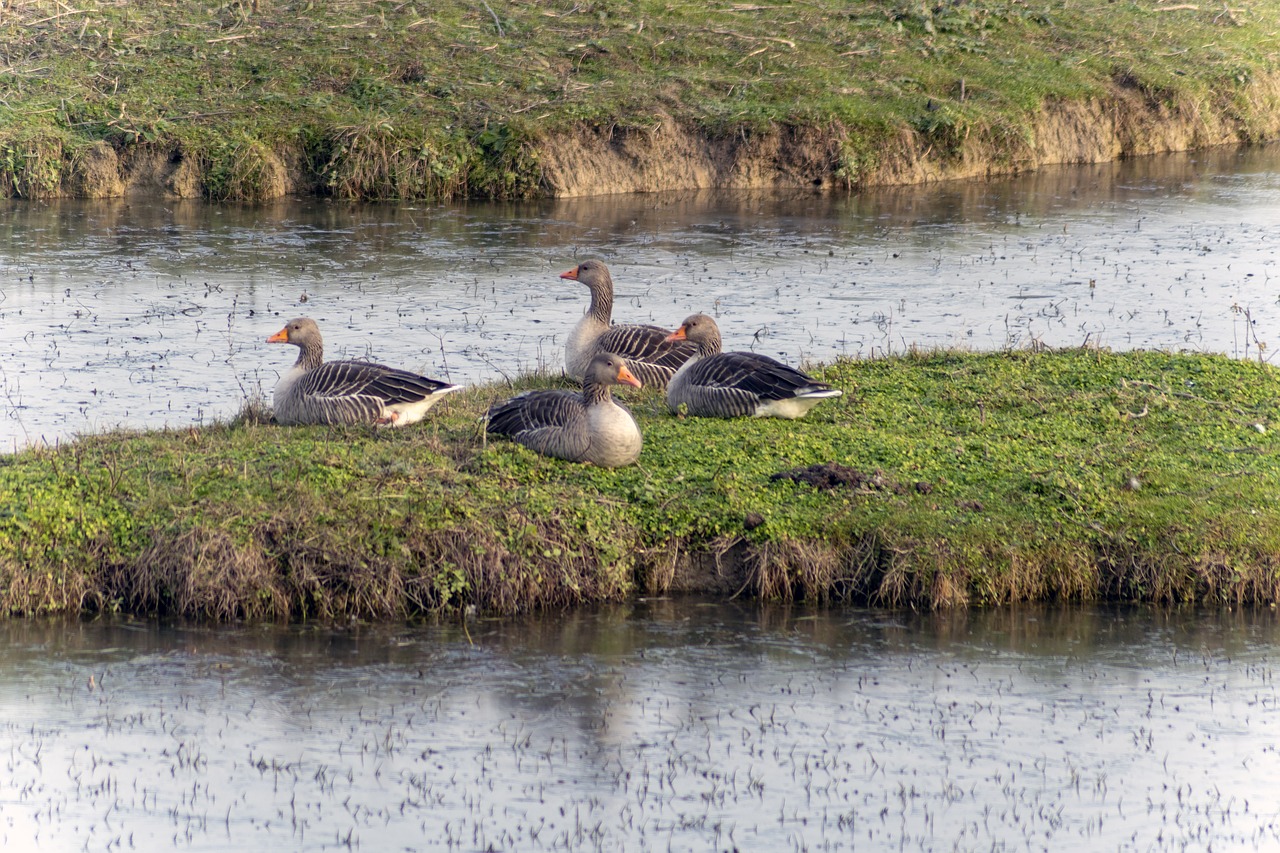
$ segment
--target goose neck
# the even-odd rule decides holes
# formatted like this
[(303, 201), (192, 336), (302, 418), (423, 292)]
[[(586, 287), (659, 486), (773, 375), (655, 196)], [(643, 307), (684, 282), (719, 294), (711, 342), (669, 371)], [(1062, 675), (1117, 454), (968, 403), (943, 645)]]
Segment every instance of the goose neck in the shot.
[(609, 386), (603, 383), (588, 379), (583, 385), (582, 396), (584, 403), (589, 406), (599, 404), (608, 400), (611, 398), (611, 392)]
[(307, 371), (317, 368), (323, 363), (323, 347), (314, 343), (309, 342), (298, 346), (300, 350), (298, 358), (295, 364), (295, 368)]
[(613, 289), (610, 281), (596, 281), (589, 284), (591, 299), (588, 315), (599, 322), (606, 326), (610, 325), (613, 302)]
[(698, 357), (706, 357), (718, 354), (722, 349), (722, 342), (719, 334), (713, 334), (695, 342), (696, 349)]

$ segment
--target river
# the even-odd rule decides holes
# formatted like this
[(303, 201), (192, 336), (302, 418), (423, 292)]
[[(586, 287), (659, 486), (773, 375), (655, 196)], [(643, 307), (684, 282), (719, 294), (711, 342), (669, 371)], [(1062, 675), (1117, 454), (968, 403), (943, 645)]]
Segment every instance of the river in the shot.
[(599, 850), (1258, 850), (1280, 845), (1280, 700), (1275, 679), (1280, 622), (1274, 609), (1245, 612), (1086, 607), (1015, 607), (928, 615), (659, 600), (541, 617), (419, 626), (243, 627), (23, 620), (0, 621), (0, 845), (6, 850)]

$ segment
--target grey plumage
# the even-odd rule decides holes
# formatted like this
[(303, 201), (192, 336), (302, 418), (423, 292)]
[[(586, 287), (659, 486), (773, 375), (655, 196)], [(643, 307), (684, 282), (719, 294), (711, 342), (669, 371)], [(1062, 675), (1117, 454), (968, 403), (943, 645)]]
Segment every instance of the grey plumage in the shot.
[(669, 408), (674, 412), (682, 410), (692, 416), (719, 417), (770, 416), (788, 418), (800, 418), (821, 400), (840, 396), (842, 392), (770, 357), (748, 352), (721, 352), (721, 337), (715, 321), (707, 315), (698, 314), (688, 317), (670, 338), (686, 340), (697, 346), (697, 354), (678, 371), (668, 385), (666, 397)]
[(611, 324), (614, 291), (610, 273), (603, 261), (587, 260), (560, 276), (566, 279), (575, 280), (587, 286), (592, 298), (588, 311), (572, 332), (566, 344), (566, 370), (571, 376), (581, 377), (592, 357), (602, 353), (614, 353), (627, 359), (633, 374), (647, 386), (663, 388), (678, 368), (694, 354), (693, 345), (667, 340), (667, 330), (652, 325), (634, 324)]
[(579, 393), (563, 390), (530, 391), (494, 405), (488, 412), (486, 431), (493, 435), (503, 435), (541, 454), (576, 462), (587, 462), (605, 467), (615, 467), (632, 463), (638, 458), (642, 443), (639, 429), (629, 411), (615, 401), (610, 391), (611, 385), (626, 384), (640, 387), (640, 383), (632, 374), (626, 361), (615, 354), (601, 354), (592, 359), (584, 376), (583, 390)]
[(442, 397), (462, 388), (399, 369), (362, 361), (323, 361), (323, 343), (317, 324), (309, 318), (295, 318), (275, 335), (268, 338), (268, 342), (293, 344), (301, 349), (297, 361), (277, 384), (273, 401), (275, 419), (282, 424), (371, 424), (403, 426), (419, 421), (429, 408)]

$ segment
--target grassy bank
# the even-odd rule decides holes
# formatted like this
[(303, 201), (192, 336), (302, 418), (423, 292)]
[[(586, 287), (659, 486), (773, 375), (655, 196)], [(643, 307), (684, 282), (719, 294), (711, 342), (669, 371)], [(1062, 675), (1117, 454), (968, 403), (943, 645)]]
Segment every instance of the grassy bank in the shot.
[[(608, 471), (541, 458), (511, 443), (485, 443), (478, 418), (509, 386), (476, 387), (441, 404), (426, 423), (407, 430), (280, 428), (248, 418), (212, 428), (87, 437), (71, 445), (0, 458), (0, 602), (11, 613), (118, 610), (228, 618), (389, 617), (472, 605), (500, 612), (682, 590), (927, 607), (1042, 599), (1246, 602), (1272, 603), (1280, 597), (1280, 455), (1280, 374), (1268, 366), (1219, 357), (1082, 350), (1071, 352), (920, 355), (832, 365), (821, 373), (847, 392), (799, 422), (682, 420), (668, 415), (652, 392), (631, 398), (647, 441), (639, 466)], [(815, 465), (826, 466), (797, 480), (773, 475)]]
[[(253, 200), (291, 192), (321, 192), (349, 198), (512, 197), (614, 187), (607, 175), (563, 177), (552, 164), (574, 138), (595, 139), (595, 153), (643, 146), (668, 122), (689, 132), (698, 147), (725, 143), (711, 169), (793, 171), (789, 180), (850, 187), (900, 174), (892, 159), (925, 160), (935, 176), (953, 160), (978, 160), (966, 173), (1017, 168), (1046, 158), (1095, 159), (1174, 148), (1275, 137), (1280, 129), (1280, 62), (1274, 52), (1277, 0), (1220, 5), (1072, 0), (961, 0), (938, 4), (813, 0), (773, 3), (694, 3), (537, 0), (425, 3), (358, 0), (324, 3), (259, 0), (229, 3), (9, 0), (0, 5), (0, 192), (18, 196), (115, 195), (147, 181), (170, 194)], [(668, 167), (684, 155), (673, 142), (651, 154)], [(1047, 124), (1043, 116), (1060, 104), (1091, 105)], [(741, 159), (758, 139), (769, 139), (750, 162)]]

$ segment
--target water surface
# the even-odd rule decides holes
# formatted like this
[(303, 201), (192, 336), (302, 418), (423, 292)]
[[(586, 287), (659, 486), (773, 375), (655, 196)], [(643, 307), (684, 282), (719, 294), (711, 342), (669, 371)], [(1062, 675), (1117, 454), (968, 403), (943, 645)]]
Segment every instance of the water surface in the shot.
[(1100, 166), (1048, 169), (1022, 178), (872, 191), (855, 197), (719, 194), (633, 195), (522, 204), (352, 205), (314, 200), (247, 207), (151, 200), (0, 204), (0, 449), (64, 440), (80, 432), (116, 427), (182, 426), (232, 416), (250, 395), (268, 394), (294, 351), (263, 342), (289, 319), (305, 313), (320, 321), (331, 357), (367, 357), (457, 382), (482, 382), (541, 367), (560, 368), (565, 335), (586, 307), (586, 290), (557, 276), (586, 255), (602, 256), (612, 267), (618, 291), (614, 318), (673, 327), (695, 310), (717, 315), (729, 349), (751, 349), (795, 362), (899, 353), (912, 346), (1017, 347), (1033, 343), (1204, 351), (1269, 359), (1275, 350), (1280, 280), (1280, 147), (1147, 158)]
[(1098, 850), (1267, 849), (1280, 843), (1280, 708), (1274, 676), (1280, 629), (1275, 612), (1078, 608), (1017, 608), (923, 616), (872, 611), (815, 611), (674, 600), (546, 617), (417, 627), (301, 628), (209, 628), (145, 623), (0, 622), (0, 846), (7, 850), (132, 849), (445, 850)]

